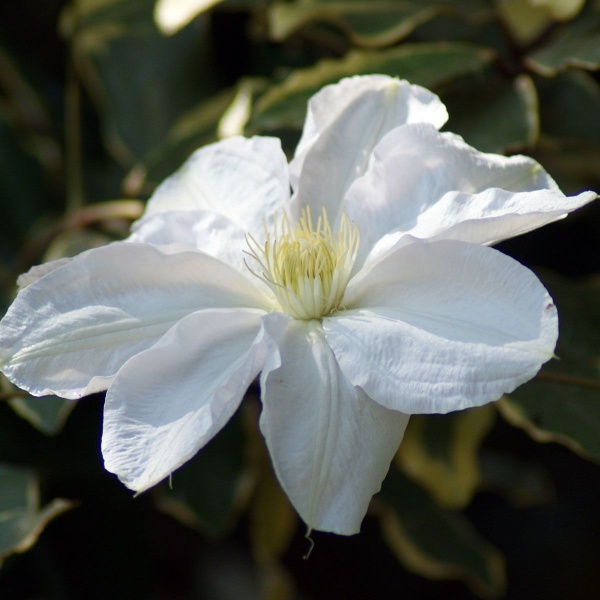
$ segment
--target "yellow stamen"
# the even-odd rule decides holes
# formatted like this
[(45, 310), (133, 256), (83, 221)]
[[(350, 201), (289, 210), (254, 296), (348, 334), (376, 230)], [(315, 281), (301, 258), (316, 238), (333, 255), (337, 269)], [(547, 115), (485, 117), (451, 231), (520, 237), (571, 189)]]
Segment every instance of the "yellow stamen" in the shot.
[(325, 208), (314, 227), (309, 207), (305, 207), (295, 228), (291, 228), (286, 214), (276, 223), (272, 234), (265, 228), (265, 242), (262, 246), (252, 236), (248, 236), (249, 254), (260, 266), (262, 274), (249, 269), (271, 288), (282, 310), (295, 318), (304, 320), (317, 319), (336, 311), (341, 301), (356, 258), (359, 242), (358, 227), (343, 213), (338, 233), (332, 233)]

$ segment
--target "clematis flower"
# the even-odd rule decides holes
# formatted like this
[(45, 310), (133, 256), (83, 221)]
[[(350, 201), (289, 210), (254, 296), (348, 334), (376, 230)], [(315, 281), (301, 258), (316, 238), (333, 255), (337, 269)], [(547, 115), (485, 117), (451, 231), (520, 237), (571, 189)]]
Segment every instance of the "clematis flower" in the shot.
[(438, 131), (448, 116), (438, 97), (423, 88), (381, 75), (347, 79), (325, 88), (311, 99), (301, 141), (289, 167), (278, 140), (270, 137), (232, 138), (200, 149), (156, 191), (128, 240), (85, 252), (75, 258), (32, 270), (0, 325), (0, 367), (8, 378), (34, 395), (54, 394), (70, 399), (107, 389), (102, 447), (106, 467), (132, 490), (143, 491), (160, 482), (199, 451), (233, 416), (250, 384), (260, 375), (262, 408), (260, 423), (277, 477), (298, 513), (310, 528), (348, 534), (358, 531), (372, 495), (378, 491), (401, 439), (410, 414), (454, 411), (491, 402), (533, 377), (553, 353), (557, 337), (557, 312), (550, 297), (533, 272), (488, 245), (556, 220), (597, 197), (591, 191), (567, 198), (538, 163), (529, 158), (481, 154), (455, 135)]

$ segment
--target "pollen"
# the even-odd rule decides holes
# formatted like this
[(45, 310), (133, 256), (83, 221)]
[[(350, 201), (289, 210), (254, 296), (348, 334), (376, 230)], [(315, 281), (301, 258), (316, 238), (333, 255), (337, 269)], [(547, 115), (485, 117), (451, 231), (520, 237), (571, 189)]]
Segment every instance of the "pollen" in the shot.
[(319, 319), (339, 309), (356, 258), (359, 242), (358, 227), (343, 213), (337, 232), (333, 233), (324, 207), (315, 224), (312, 218), (310, 208), (306, 207), (296, 225), (292, 228), (286, 214), (276, 221), (273, 230), (269, 231), (265, 223), (265, 241), (263, 246), (248, 234), (249, 255), (259, 266), (259, 272), (247, 265), (251, 272), (267, 284), (273, 292), (282, 311), (297, 319), (304, 320)]

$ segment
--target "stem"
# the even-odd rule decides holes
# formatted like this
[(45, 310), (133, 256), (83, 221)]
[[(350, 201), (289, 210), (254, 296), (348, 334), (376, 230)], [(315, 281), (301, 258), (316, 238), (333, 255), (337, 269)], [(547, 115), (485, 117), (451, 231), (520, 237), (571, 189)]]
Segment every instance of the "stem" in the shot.
[(549, 372), (539, 372), (535, 378), (536, 380), (565, 385), (569, 385), (597, 390), (600, 390), (600, 380), (592, 379), (570, 375), (566, 375)]

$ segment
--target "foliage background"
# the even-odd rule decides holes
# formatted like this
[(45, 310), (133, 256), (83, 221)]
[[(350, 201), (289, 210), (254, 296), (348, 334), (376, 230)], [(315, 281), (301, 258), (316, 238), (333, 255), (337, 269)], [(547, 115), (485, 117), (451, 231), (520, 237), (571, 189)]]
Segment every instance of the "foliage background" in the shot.
[[(346, 538), (314, 533), (316, 545), (308, 562), (302, 559), (308, 548), (303, 530), (273, 478), (256, 425), (259, 406), (256, 389), (251, 389), (238, 415), (206, 449), (173, 476), (172, 489), (165, 483), (136, 499), (103, 468), (99, 448), (102, 396), (93, 396), (77, 403), (28, 397), (0, 381), (0, 596), (2, 600), (126, 598), (234, 600), (439, 598), (592, 599), (600, 588), (600, 245), (600, 209), (592, 205), (567, 220), (501, 245), (501, 249), (536, 270), (554, 295), (561, 317), (560, 360), (551, 362), (534, 381), (490, 407), (441, 417), (413, 418), (399, 454), (359, 536)], [(11, 303), (17, 275), (33, 264), (120, 239), (143, 208), (142, 200), (199, 145), (236, 133), (279, 135), (290, 153), (297, 141), (308, 97), (324, 84), (357, 73), (384, 72), (432, 88), (449, 107), (448, 127), (482, 150), (534, 155), (569, 193), (600, 188), (600, 2), (596, 0), (288, 0), (163, 0), (24, 0), (0, 6), (0, 313)]]

